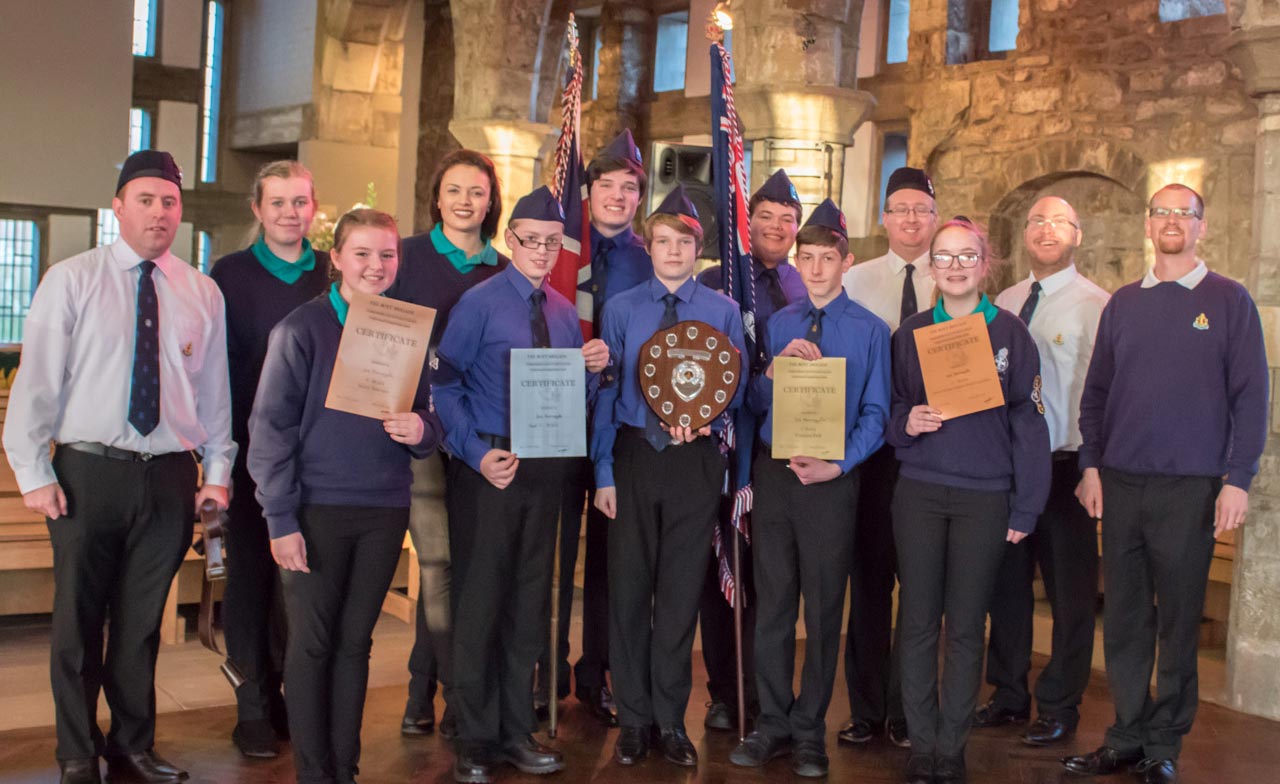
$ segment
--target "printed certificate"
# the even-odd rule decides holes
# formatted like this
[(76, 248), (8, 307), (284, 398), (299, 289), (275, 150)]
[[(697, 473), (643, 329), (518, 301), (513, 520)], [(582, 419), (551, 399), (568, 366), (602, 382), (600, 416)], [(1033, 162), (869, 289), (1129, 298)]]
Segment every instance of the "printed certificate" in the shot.
[(942, 420), (946, 420), (1005, 405), (1005, 401), (984, 316), (980, 312), (975, 314), (917, 329), (913, 332), (929, 406), (942, 410)]
[(510, 353), (510, 425), (511, 451), (521, 459), (529, 458), (586, 456), (586, 378), (583, 354), (580, 348), (560, 349), (513, 349)]
[(352, 296), (325, 402), (327, 408), (383, 420), (388, 414), (410, 412), (420, 382), (436, 310), (393, 299), (357, 293)]
[(842, 357), (827, 358), (811, 361), (795, 357), (777, 357), (773, 361), (772, 442), (772, 458), (779, 459), (804, 456), (827, 460), (842, 460), (845, 456), (846, 434), (846, 360)]

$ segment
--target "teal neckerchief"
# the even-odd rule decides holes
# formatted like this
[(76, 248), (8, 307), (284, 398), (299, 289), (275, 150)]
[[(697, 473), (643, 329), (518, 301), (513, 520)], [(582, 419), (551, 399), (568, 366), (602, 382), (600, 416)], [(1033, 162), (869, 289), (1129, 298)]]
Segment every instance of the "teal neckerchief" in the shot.
[(316, 261), (315, 254), (309, 241), (304, 238), (302, 242), (303, 251), (297, 262), (290, 262), (283, 259), (272, 252), (266, 243), (264, 237), (260, 236), (251, 248), (255, 257), (264, 268), (272, 275), (286, 284), (291, 285), (297, 282), (303, 273), (314, 269)]
[(338, 281), (331, 284), (328, 296), (330, 303), (334, 309), (340, 324), (344, 325), (350, 308), (349, 304), (340, 294)]
[(481, 251), (475, 255), (468, 258), (465, 252), (453, 244), (444, 234), (442, 224), (437, 223), (430, 232), (430, 237), (435, 250), (447, 258), (459, 273), (466, 274), (479, 265), (496, 266), (498, 262), (498, 255), (490, 240), (485, 240), (485, 244)]
[[(978, 305), (972, 313), (982, 313), (985, 319), (985, 323), (989, 325), (995, 318), (999, 309), (991, 303), (985, 293), (981, 295)], [(934, 323), (941, 323), (952, 319), (945, 309), (941, 295), (938, 299), (933, 310)]]

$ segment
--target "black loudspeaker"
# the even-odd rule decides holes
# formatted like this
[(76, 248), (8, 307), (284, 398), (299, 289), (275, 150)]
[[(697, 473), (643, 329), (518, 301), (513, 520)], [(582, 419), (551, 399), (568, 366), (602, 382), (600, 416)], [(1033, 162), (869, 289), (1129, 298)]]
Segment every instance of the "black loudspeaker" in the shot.
[(650, 156), (651, 166), (649, 181), (649, 201), (648, 212), (652, 212), (677, 185), (683, 185), (686, 194), (697, 210), (704, 233), (703, 244), (698, 258), (719, 259), (719, 234), (712, 174), (712, 148), (703, 146), (655, 142)]

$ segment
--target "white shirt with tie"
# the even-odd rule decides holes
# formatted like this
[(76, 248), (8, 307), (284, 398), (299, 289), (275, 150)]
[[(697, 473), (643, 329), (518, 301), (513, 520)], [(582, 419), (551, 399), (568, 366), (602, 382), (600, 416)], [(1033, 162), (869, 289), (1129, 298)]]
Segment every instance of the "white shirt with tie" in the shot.
[(236, 447), (232, 439), (224, 302), (215, 282), (169, 252), (155, 259), (154, 281), (158, 301), (161, 405), (159, 423), (151, 433), (142, 436), (128, 421), (136, 326), (137, 299), (142, 260), (123, 239), (53, 264), (37, 287), (26, 319), (21, 363), (11, 390), (2, 443), (23, 494), (58, 481), (50, 461), (49, 443), (95, 442), (130, 451), (159, 454), (202, 449), (205, 484), (228, 486)]
[[(906, 261), (891, 249), (887, 254), (855, 265), (843, 275), (843, 287), (849, 297), (884, 320), (893, 332), (898, 328), (901, 316), (901, 305), (904, 286)], [(917, 312), (932, 307), (935, 284), (929, 270), (929, 255), (927, 251), (911, 262), (914, 267), (912, 281), (916, 296)]]
[[(1043, 402), (1052, 451), (1077, 451), (1082, 441), (1078, 425), (1080, 402), (1101, 314), (1110, 297), (1106, 291), (1079, 273), (1073, 264), (1040, 280), (1041, 290), (1039, 300), (1028, 325), (1040, 355)], [(1029, 297), (1034, 274), (999, 293), (994, 301), (996, 305), (1017, 315)]]

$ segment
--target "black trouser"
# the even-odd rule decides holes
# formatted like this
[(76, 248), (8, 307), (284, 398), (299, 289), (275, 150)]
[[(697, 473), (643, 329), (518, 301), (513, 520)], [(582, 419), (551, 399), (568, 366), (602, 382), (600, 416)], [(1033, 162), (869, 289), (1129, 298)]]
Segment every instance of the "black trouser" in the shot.
[[(708, 674), (708, 692), (712, 701), (737, 707), (737, 662), (734, 617), (734, 610), (725, 597), (720, 578), (720, 560), (713, 551), (707, 566), (699, 612), (703, 660)], [(744, 697), (749, 715), (758, 712), (759, 699), (756, 687), (754, 648), (757, 612), (755, 585), (753, 574), (753, 547), (740, 537), (740, 577), (745, 600), (742, 612), (742, 642)], [(730, 496), (721, 500), (717, 524), (721, 526), (726, 559), (732, 569), (734, 538), (738, 535), (729, 520), (734, 499)]]
[(624, 427), (619, 431), (614, 452), (618, 510), (609, 535), (609, 615), (611, 671), (620, 723), (627, 726), (682, 726), (692, 684), (691, 655), (699, 604), (725, 466), (713, 436), (655, 451), (637, 428)]
[(418, 599), (415, 611), (415, 639), (408, 663), (410, 675), (405, 716), (416, 719), (435, 715), (433, 703), (438, 681), (444, 681), (446, 703), (451, 695), (452, 671), (452, 647), (451, 566), (448, 530), (449, 500), (446, 476), (448, 456), (437, 452), (427, 458), (413, 462), (414, 477), (410, 508), (409, 529), (416, 553), (420, 578)]
[(285, 690), (296, 775), (299, 782), (347, 781), (356, 773), (360, 754), (360, 733), (367, 686), (372, 633), (397, 566), (408, 522), (408, 508), (399, 508), (312, 505), (302, 507), (299, 516), (309, 572), (280, 570), (289, 628), (285, 666)]
[(861, 489), (858, 495), (855, 526), (857, 544), (850, 562), (850, 601), (844, 662), (846, 682), (852, 718), (880, 726), (887, 720), (896, 721), (903, 718), (900, 670), (893, 616), (893, 596), (897, 567), (892, 520), (892, 502), (899, 466), (893, 447), (885, 445), (860, 465)]
[[(593, 506), (594, 481), (592, 463), (584, 458), (570, 460), (564, 488), (560, 517), (561, 522), (560, 543), (557, 676), (559, 696), (567, 695), (570, 687), (569, 666), (569, 633), (575, 587), (574, 579), (582, 529), (584, 503), (586, 508), (586, 538), (584, 558), (584, 579), (582, 609), (582, 654), (572, 670), (578, 693), (585, 696), (588, 692), (605, 686), (608, 666), (608, 588), (607, 547), (608, 519)], [(548, 651), (544, 650), (538, 661), (539, 677), (538, 688), (544, 692), (549, 688)]]
[[(756, 453), (753, 469), (755, 496), (752, 524), (759, 607), (756, 631), (756, 673), (761, 709), (755, 728), (771, 736), (822, 742), (825, 735), (825, 716), (832, 694), (839, 656), (844, 599), (855, 536), (854, 519), (859, 482), (857, 469), (830, 481), (805, 487), (782, 460), (773, 460), (765, 449)], [(804, 622), (807, 636), (799, 696), (793, 692), (796, 640), (795, 629), (801, 596), (804, 601)]]
[(986, 669), (986, 681), (997, 688), (992, 699), (998, 707), (1022, 713), (1030, 708), (1028, 684), (1033, 636), (1034, 597), (1032, 584), (1038, 563), (1052, 610), (1053, 623), (1051, 659), (1036, 681), (1035, 694), (1039, 715), (1053, 717), (1074, 729), (1079, 719), (1079, 706), (1090, 677), (1094, 638), (1098, 567), (1097, 527), (1074, 495), (1081, 476), (1074, 451), (1055, 453), (1050, 496), (1035, 532), (1019, 544), (1006, 544), (997, 582), (1001, 589), (993, 594), (990, 610), (991, 624)]
[(456, 494), (450, 524), (453, 571), (454, 633), (454, 682), (452, 691), (458, 724), (458, 742), (465, 747), (493, 747), (519, 741), (536, 730), (531, 694), (536, 660), (547, 644), (555, 528), (568, 459), (523, 459), (512, 482), (504, 490), (495, 487), (462, 460), (450, 460), (450, 489)]
[[(171, 582), (192, 540), (197, 472), (192, 455), (184, 452), (161, 456), (146, 462), (126, 462), (58, 447), (52, 465), (67, 499), (68, 514), (47, 522), (52, 546), (55, 590), (51, 632), (51, 683), (56, 712), (57, 758), (62, 760), (141, 752), (153, 747), (155, 726), (154, 674), (159, 642), (159, 626)], [(95, 721), (99, 692), (104, 692), (113, 718), (105, 741)], [(109, 625), (104, 658), (104, 623)]]
[(255, 485), (246, 470), (238, 464), (233, 476), (233, 487), (225, 533), (227, 571), (222, 607), (227, 657), (245, 680), (236, 690), (238, 722), (269, 720), (283, 708), (282, 678), (286, 623), (277, 567), (270, 550), (270, 538), (261, 507), (255, 499)]
[[(986, 615), (1006, 541), (1009, 509), (1008, 493), (961, 489), (902, 477), (898, 480), (893, 507), (895, 541), (899, 558), (901, 621), (900, 648), (903, 700), (913, 754), (935, 754), (952, 757), (963, 755), (981, 683)], [(938, 640), (943, 617), (946, 621), (945, 652), (940, 690), (938, 674)]]
[[(1108, 678), (1116, 711), (1116, 722), (1107, 730), (1106, 743), (1125, 753), (1140, 750), (1148, 757), (1162, 759), (1178, 757), (1182, 738), (1191, 728), (1198, 705), (1197, 648), (1207, 580), (1214, 547), (1213, 518), (1222, 480), (1212, 477), (1137, 475), (1102, 469), (1104, 516), (1102, 531), (1104, 583), (1104, 648)], [(1149, 686), (1159, 647), (1154, 701)]]

